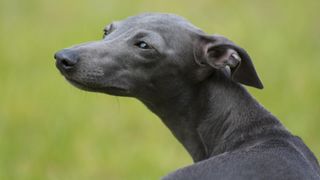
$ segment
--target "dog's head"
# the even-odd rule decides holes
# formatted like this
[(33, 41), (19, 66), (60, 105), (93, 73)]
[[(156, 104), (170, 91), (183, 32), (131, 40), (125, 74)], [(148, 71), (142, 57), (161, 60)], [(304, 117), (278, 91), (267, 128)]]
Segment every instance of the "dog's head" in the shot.
[(55, 54), (56, 62), (57, 67), (69, 82), (78, 87), (85, 90), (102, 92), (115, 95), (140, 97), (150, 93), (170, 91), (177, 92), (186, 85), (191, 85), (203, 80), (207, 77), (210, 72), (217, 71), (221, 71), (235, 81), (240, 83), (259, 88), (263, 87), (257, 75), (250, 58), (246, 51), (241, 48), (222, 36), (215, 35), (211, 36), (204, 33), (199, 29), (181, 17), (170, 14), (150, 13), (131, 17), (119, 22), (113, 22), (104, 29), (104, 36), (102, 40), (77, 45), (60, 51)]

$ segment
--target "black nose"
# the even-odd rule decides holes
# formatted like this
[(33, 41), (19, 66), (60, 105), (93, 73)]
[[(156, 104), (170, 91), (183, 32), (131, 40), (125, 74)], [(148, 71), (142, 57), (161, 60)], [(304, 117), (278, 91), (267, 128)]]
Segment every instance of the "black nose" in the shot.
[(56, 53), (55, 53), (54, 57), (56, 60), (56, 64), (57, 68), (61, 70), (62, 71), (68, 71), (73, 70), (78, 61), (78, 58), (76, 54), (70, 50), (65, 49), (67, 50), (62, 50)]

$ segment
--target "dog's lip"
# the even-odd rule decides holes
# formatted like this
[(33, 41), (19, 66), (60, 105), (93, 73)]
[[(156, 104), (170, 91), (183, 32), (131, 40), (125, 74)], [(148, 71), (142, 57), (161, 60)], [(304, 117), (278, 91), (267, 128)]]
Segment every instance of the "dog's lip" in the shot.
[(91, 87), (73, 79), (66, 77), (65, 77), (71, 84), (83, 90), (88, 91), (104, 92), (104, 93), (116, 95), (123, 96), (129, 93), (130, 92), (126, 89), (119, 87), (114, 86), (96, 87)]
[(66, 80), (72, 84), (73, 85), (81, 89), (85, 90), (89, 90), (92, 89), (82, 83), (75, 80), (67, 77), (65, 75)]

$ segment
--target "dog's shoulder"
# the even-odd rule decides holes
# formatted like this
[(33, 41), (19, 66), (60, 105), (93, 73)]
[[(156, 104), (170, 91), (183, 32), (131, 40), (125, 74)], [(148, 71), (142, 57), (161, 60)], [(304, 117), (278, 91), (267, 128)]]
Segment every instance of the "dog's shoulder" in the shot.
[(232, 152), (228, 152), (212, 157), (211, 158), (180, 169), (164, 177), (165, 180), (191, 180), (195, 179), (200, 180), (218, 179), (225, 180), (232, 180), (236, 179), (240, 180), (253, 179), (294, 179), (320, 179), (319, 169), (316, 164), (317, 164), (316, 159), (313, 155), (306, 147), (300, 139), (296, 137), (285, 139), (272, 139)]

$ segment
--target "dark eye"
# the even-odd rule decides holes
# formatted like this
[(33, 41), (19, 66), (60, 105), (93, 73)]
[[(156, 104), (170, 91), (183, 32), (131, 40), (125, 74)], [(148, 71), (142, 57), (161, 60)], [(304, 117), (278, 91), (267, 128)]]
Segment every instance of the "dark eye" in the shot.
[(103, 31), (104, 31), (103, 38), (105, 38), (105, 36), (109, 35), (111, 33), (113, 26), (113, 24), (111, 24), (107, 26)]
[(139, 42), (135, 44), (135, 45), (140, 48), (143, 49), (151, 49), (151, 45), (150, 47), (146, 42), (142, 41)]
[(103, 36), (103, 38), (109, 34), (110, 33), (106, 30), (102, 30), (104, 31)]

